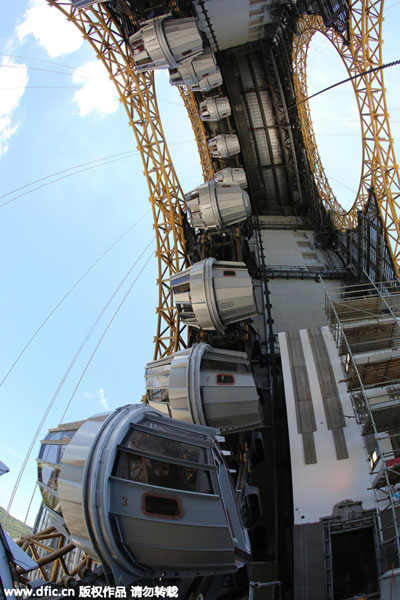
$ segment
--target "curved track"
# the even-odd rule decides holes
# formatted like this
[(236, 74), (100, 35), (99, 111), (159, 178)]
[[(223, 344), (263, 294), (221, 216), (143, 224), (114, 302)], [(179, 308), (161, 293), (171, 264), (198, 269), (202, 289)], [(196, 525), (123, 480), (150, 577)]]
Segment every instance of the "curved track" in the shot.
[[(370, 68), (382, 65), (382, 19), (383, 1), (362, 0), (351, 3), (349, 41), (348, 43), (337, 30), (326, 28), (319, 16), (302, 16), (298, 22), (298, 35), (293, 38), (292, 55), (294, 72), (293, 81), (307, 157), (317, 185), (321, 201), (327, 210), (333, 213), (335, 226), (342, 231), (356, 227), (357, 212), (366, 205), (371, 187), (374, 188), (393, 261), (399, 275), (400, 232), (398, 220), (400, 209), (400, 184), (398, 168), (395, 160), (384, 91), (382, 70), (352, 80), (359, 108), (363, 139), (363, 168), (358, 195), (351, 211), (345, 212), (334, 197), (320, 159), (313, 131), (307, 96), (306, 62), (308, 48), (313, 35), (317, 32), (323, 33), (332, 42), (342, 58), (350, 76), (359, 75)], [(80, 12), (66, 1), (46, 0), (75, 24), (94, 49), (117, 88), (120, 99), (126, 110), (143, 162), (152, 207), (157, 247), (159, 300), (154, 358), (162, 358), (185, 346), (182, 327), (174, 304), (169, 280), (171, 276), (185, 268), (188, 262), (183, 225), (185, 206), (184, 196), (171, 160), (162, 127), (156, 97), (153, 72), (137, 73), (131, 50), (121, 29), (105, 5), (100, 3)], [(214, 177), (214, 169), (208, 147), (205, 129), (199, 115), (197, 100), (192, 92), (181, 87), (180, 91), (191, 121), (198, 147), (204, 179), (209, 180)], [(273, 163), (270, 169), (279, 189), (277, 173), (280, 166), (288, 180), (295, 179), (296, 191), (299, 186), (297, 166)], [(289, 133), (285, 142), (294, 156), (290, 125), (282, 116), (284, 125)], [(253, 61), (248, 69), (255, 70)], [(258, 91), (261, 106), (263, 99)], [(54, 569), (54, 581), (58, 578)]]
[(60, 2), (56, 0), (48, 0), (49, 4), (56, 7), (71, 21), (75, 24), (94, 49), (99, 60), (101, 60), (117, 89), (121, 103), (123, 104), (136, 139), (137, 147), (141, 155), (149, 191), (149, 199), (152, 207), (157, 250), (158, 272), (159, 304), (157, 310), (157, 326), (154, 358), (161, 358), (185, 346), (182, 334), (183, 327), (180, 323), (169, 283), (170, 277), (184, 268), (187, 263), (182, 221), (182, 214), (185, 208), (185, 200), (166, 142), (160, 118), (154, 84), (154, 71), (137, 74), (130, 47), (126, 42), (122, 32), (105, 5), (99, 3), (97, 7), (79, 11), (68, 2)]
[[(335, 227), (342, 231), (354, 228), (357, 223), (357, 212), (365, 207), (371, 187), (375, 192), (386, 234), (388, 244), (398, 277), (399, 276), (400, 242), (400, 182), (399, 171), (395, 156), (389, 121), (382, 70), (378, 70), (367, 74), (362, 73), (376, 67), (382, 66), (382, 43), (383, 1), (362, 0), (351, 3), (349, 23), (350, 27), (349, 44), (336, 29), (326, 27), (321, 17), (305, 15), (298, 20), (299, 35), (293, 38), (292, 54), (293, 62), (293, 80), (303, 136), (309, 164), (317, 186), (320, 197), (327, 210), (332, 211)], [(352, 83), (357, 102), (361, 124), (363, 149), (361, 178), (356, 199), (350, 211), (345, 212), (335, 198), (322, 165), (313, 129), (308, 97), (306, 67), (309, 44), (315, 33), (322, 33), (333, 44), (344, 63)]]

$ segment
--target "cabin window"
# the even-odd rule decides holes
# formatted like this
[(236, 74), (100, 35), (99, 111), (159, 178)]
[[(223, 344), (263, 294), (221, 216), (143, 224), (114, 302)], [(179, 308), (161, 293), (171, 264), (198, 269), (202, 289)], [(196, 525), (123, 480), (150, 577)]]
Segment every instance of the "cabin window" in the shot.
[(150, 516), (163, 518), (180, 519), (183, 515), (183, 508), (179, 499), (174, 497), (161, 494), (145, 493), (142, 498), (142, 509), (145, 514)]
[(177, 306), (179, 314), (181, 314), (182, 318), (191, 318), (195, 317), (191, 303), (178, 303)]
[(147, 397), (150, 403), (151, 402), (169, 402), (169, 390), (167, 389), (148, 389), (147, 392)]
[(190, 434), (187, 430), (184, 425), (178, 422), (174, 422), (177, 424), (171, 425), (151, 419), (147, 418), (140, 422), (140, 426), (143, 426), (154, 432), (154, 435), (157, 435), (157, 431), (165, 433), (172, 434), (171, 438), (176, 434), (183, 435), (187, 437), (190, 436), (192, 441), (196, 440), (200, 440), (207, 439), (208, 435), (198, 432), (190, 431)]
[(195, 313), (191, 312), (181, 311), (179, 305), (178, 306), (178, 313), (183, 323), (190, 322), (188, 323), (193, 322), (196, 316), (195, 317)]
[(57, 496), (55, 492), (53, 491), (48, 490), (41, 486), (41, 493), (44, 504), (51, 509), (61, 514), (61, 510), (60, 503)]
[(141, 39), (135, 41), (134, 40), (132, 45), (135, 55), (137, 52), (137, 54), (142, 52), (145, 50), (144, 45)]
[[(50, 432), (42, 442), (42, 443), (38, 458), (46, 462), (49, 462), (55, 464), (60, 464), (62, 456), (66, 446), (76, 432), (76, 430)], [(56, 441), (58, 442), (65, 441), (65, 444), (61, 443), (50, 443)]]
[(155, 454), (161, 457), (167, 457), (199, 463), (207, 464), (207, 456), (205, 448), (179, 442), (149, 433), (136, 430), (132, 430), (124, 441), (123, 446), (131, 449), (142, 450), (152, 454)]
[(130, 452), (125, 452), (121, 450), (118, 454), (113, 473), (114, 476), (144, 484), (153, 485), (158, 487), (183, 490), (200, 493), (213, 494), (210, 472), (203, 470), (176, 464), (143, 456)]
[(149, 369), (146, 375), (146, 381), (147, 397), (149, 401), (160, 402), (169, 402), (169, 374), (165, 370), (157, 369)]
[[(185, 283), (173, 286), (173, 290), (174, 294), (178, 294), (190, 292), (190, 282), (186, 283)], [(191, 212), (195, 212), (196, 211), (193, 211)], [(197, 212), (201, 212), (199, 211), (198, 211)]]
[(146, 58), (138, 59), (137, 57), (135, 61), (137, 66), (150, 66), (154, 64), (153, 62), (150, 62), (148, 57), (144, 57)]
[(224, 270), (223, 272), (223, 276), (226, 277), (232, 277), (236, 276), (236, 271), (230, 270)]
[(39, 458), (46, 462), (49, 462), (55, 464), (60, 464), (62, 456), (65, 446), (45, 444), (45, 442), (42, 446)]
[(40, 482), (47, 486), (56, 491), (58, 486), (58, 478), (60, 471), (60, 467), (41, 464), (39, 464), (38, 471), (38, 477)]
[(173, 281), (173, 286), (178, 285), (184, 284), (185, 283), (190, 282), (190, 274), (186, 274), (179, 277), (175, 277)]
[(217, 374), (216, 377), (216, 383), (219, 385), (232, 385), (235, 383), (235, 379), (234, 375), (230, 374)]
[(216, 360), (211, 359), (207, 358), (203, 358), (201, 364), (201, 370), (227, 371), (232, 372), (248, 373), (250, 368), (244, 363), (238, 363)]
[(146, 381), (148, 389), (157, 389), (168, 388), (169, 382), (169, 374), (164, 368), (163, 372), (160, 371), (155, 373), (153, 369), (149, 369), (146, 377)]

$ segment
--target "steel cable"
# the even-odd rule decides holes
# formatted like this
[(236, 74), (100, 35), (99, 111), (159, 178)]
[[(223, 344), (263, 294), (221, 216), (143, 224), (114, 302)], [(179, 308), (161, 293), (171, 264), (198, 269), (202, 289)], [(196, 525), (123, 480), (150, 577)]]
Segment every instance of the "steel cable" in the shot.
[[(68, 376), (75, 364), (82, 351), (94, 330), (112, 301), (139, 261), (154, 241), (152, 238), (135, 261), (121, 281), (107, 302), (102, 309), (81, 343), (73, 358), (60, 381), (55, 392), (44, 413), (33, 437), (13, 488), (7, 508), (7, 513), (9, 514), (17, 491), (28, 462), (43, 426)], [(111, 320), (115, 318), (116, 314), (115, 312)], [(130, 286), (129, 291), (132, 289), (133, 285)], [(108, 330), (110, 323), (105, 330)], [(117, 310), (119, 312), (120, 305)], [(101, 339), (104, 337), (104, 333)], [(125, 296), (123, 301), (125, 301)]]
[(48, 314), (26, 343), (0, 382), (0, 387), (2, 386), (21, 358), (30, 345), (51, 317), (69, 296), (78, 285), (92, 270), (101, 260), (107, 254), (114, 248), (116, 244), (120, 241), (139, 223), (143, 220), (143, 218), (150, 212), (150, 208), (134, 223), (127, 229), (84, 271), (84, 272), (69, 289)]

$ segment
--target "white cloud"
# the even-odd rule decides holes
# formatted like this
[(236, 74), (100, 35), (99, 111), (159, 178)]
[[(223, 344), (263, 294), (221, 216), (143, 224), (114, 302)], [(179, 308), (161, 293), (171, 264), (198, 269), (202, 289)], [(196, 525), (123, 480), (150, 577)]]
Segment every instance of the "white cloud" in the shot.
[(73, 72), (73, 80), (75, 84), (82, 84), (82, 76), (89, 78), (83, 83), (82, 88), (75, 92), (73, 99), (78, 104), (80, 116), (84, 117), (95, 111), (99, 112), (102, 116), (118, 111), (119, 105), (116, 88), (109, 78), (106, 70), (101, 62), (97, 60), (87, 62)]
[(52, 58), (71, 53), (79, 49), (83, 43), (83, 38), (74, 24), (68, 21), (64, 15), (57, 9), (51, 6), (44, 0), (30, 0), (29, 7), (24, 14), (23, 21), (16, 27), (16, 34), (19, 42), (22, 44), (29, 35), (33, 35), (37, 42), (44, 47), (49, 56)]
[(100, 402), (101, 406), (106, 410), (111, 410), (111, 409), (108, 403), (108, 399), (105, 397), (105, 393), (103, 388), (99, 388), (97, 392), (95, 393), (88, 392), (84, 393), (83, 398), (87, 400), (93, 400), (97, 402)]
[(104, 389), (102, 388), (100, 388), (97, 393), (100, 401), (100, 403), (106, 410), (110, 410), (110, 406), (109, 406), (107, 398), (105, 396)]
[(4, 58), (0, 67), (0, 156), (4, 155), (7, 151), (9, 146), (9, 141), (18, 129), (19, 123), (14, 123), (13, 118), (14, 112), (17, 108), (23, 95), (29, 79), (27, 66), (25, 64), (17, 63), (7, 58)]
[[(22, 21), (16, 28), (12, 43), (22, 44), (29, 36), (33, 36), (38, 43), (43, 47), (51, 58), (74, 52), (82, 46), (84, 40), (81, 34), (74, 24), (68, 21), (63, 14), (54, 7), (50, 6), (45, 0), (29, 0), (29, 7), (24, 13)], [(118, 111), (119, 105), (116, 89), (110, 80), (104, 67), (98, 60), (87, 62), (71, 74), (74, 83), (83, 86), (73, 95), (73, 100), (78, 104), (80, 116), (84, 117), (95, 111), (102, 116)], [(2, 137), (0, 129), (0, 156), (7, 148), (7, 142), (14, 131), (10, 121), (3, 127), (4, 133)]]

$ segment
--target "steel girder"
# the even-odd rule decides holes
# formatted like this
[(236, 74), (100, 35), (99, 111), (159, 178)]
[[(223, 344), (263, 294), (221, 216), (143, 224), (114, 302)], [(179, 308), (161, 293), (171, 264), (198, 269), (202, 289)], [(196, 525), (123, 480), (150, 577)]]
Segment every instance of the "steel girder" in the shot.
[(115, 85), (135, 136), (138, 149), (141, 155), (149, 191), (149, 199), (152, 206), (156, 241), (156, 254), (158, 261), (158, 272), (159, 302), (157, 310), (158, 318), (154, 358), (160, 358), (186, 346), (182, 336), (183, 328), (173, 301), (173, 296), (169, 280), (171, 276), (180, 271), (187, 265), (187, 259), (182, 221), (182, 213), (185, 209), (185, 200), (165, 139), (157, 103), (153, 70), (142, 73), (136, 72), (131, 49), (118, 25), (106, 5), (100, 3), (84, 10), (78, 10), (68, 2), (59, 0), (47, 0), (49, 4), (60, 10), (68, 20), (74, 23), (87, 41), (91, 44)]
[[(369, 198), (370, 190), (374, 190), (385, 231), (386, 238), (397, 275), (399, 277), (400, 245), (400, 184), (399, 171), (395, 156), (389, 121), (382, 70), (362, 75), (365, 71), (382, 65), (382, 44), (383, 0), (357, 0), (351, 3), (349, 16), (350, 36), (350, 44), (335, 30), (325, 26), (321, 17), (305, 15), (300, 18), (297, 24), (299, 35), (293, 37), (292, 55), (293, 63), (293, 80), (301, 126), (310, 168), (314, 176), (321, 199), (327, 209), (332, 212), (335, 226), (342, 231), (354, 228), (357, 224), (357, 212), (365, 206)], [(329, 39), (338, 52), (350, 76), (357, 76), (352, 82), (358, 106), (362, 133), (363, 150), (361, 179), (356, 199), (350, 211), (345, 212), (334, 196), (321, 162), (313, 129), (308, 97), (306, 70), (307, 53), (312, 36), (319, 31)]]
[[(83, 570), (88, 570), (93, 562), (89, 557), (81, 553), (77, 560), (73, 561), (75, 566), (70, 567), (68, 557), (69, 553), (76, 550), (74, 544), (68, 542), (64, 535), (56, 530), (53, 525), (39, 532), (26, 536), (18, 540), (17, 543), (23, 551), (29, 551), (38, 565), (38, 570), (42, 579), (46, 582), (55, 583), (60, 581), (62, 577), (66, 577), (71, 578), (79, 572), (83, 574)], [(22, 568), (18, 567), (17, 572), (22, 583), (26, 583), (27, 581)]]
[(178, 86), (179, 91), (186, 109), (191, 123), (197, 146), (204, 180), (206, 182), (214, 179), (215, 172), (203, 122), (200, 115), (199, 107), (194, 94), (187, 86)]

